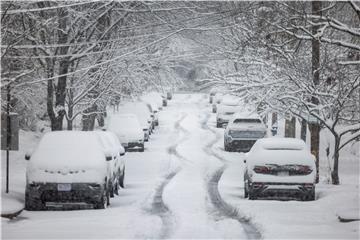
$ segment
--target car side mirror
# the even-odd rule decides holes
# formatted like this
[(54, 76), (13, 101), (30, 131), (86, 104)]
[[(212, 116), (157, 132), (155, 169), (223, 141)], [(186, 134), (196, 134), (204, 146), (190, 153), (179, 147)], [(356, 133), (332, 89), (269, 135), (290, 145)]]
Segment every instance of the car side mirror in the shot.
[(110, 161), (114, 158), (110, 155), (108, 155), (104, 158), (106, 158), (106, 161)]
[(125, 152), (120, 152), (120, 156), (124, 156), (125, 154)]
[(246, 159), (242, 160), (245, 162), (243, 163), (246, 163)]
[(31, 156), (31, 154), (27, 153), (25, 155), (25, 160), (30, 160)]

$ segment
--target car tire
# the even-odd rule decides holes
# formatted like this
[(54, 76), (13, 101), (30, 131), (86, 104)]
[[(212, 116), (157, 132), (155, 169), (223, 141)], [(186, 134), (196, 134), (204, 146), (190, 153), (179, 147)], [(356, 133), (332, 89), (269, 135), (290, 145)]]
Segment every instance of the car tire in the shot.
[(248, 198), (249, 196), (248, 190), (248, 186), (246, 181), (244, 181), (244, 198)]
[(144, 145), (142, 145), (139, 150), (139, 152), (144, 152)]
[(112, 199), (114, 196), (114, 191), (115, 193), (114, 186), (111, 182), (110, 184), (110, 188), (109, 195)]
[(97, 209), (103, 209), (108, 208), (106, 207), (110, 204), (108, 204), (110, 200), (109, 195), (107, 189), (108, 188), (105, 188), (102, 193), (102, 195), (100, 199), (94, 204), (94, 208)]
[(314, 201), (315, 199), (315, 186), (314, 188), (311, 192), (310, 194), (304, 196), (302, 200), (305, 201)]
[[(114, 192), (116, 195), (119, 195), (119, 179), (118, 177), (115, 185)], [(121, 176), (119, 174), (118, 172), (118, 176)]]
[(125, 180), (124, 182), (125, 178), (125, 167), (122, 172), (122, 174), (119, 179), (119, 184), (121, 188), (125, 188)]
[(216, 127), (217, 128), (221, 128), (221, 124), (217, 122)]
[(31, 194), (27, 193), (25, 195), (25, 210), (34, 211), (43, 210), (45, 209), (45, 205), (42, 203), (41, 199), (34, 198), (30, 197), (30, 195)]
[(257, 197), (250, 188), (248, 191), (248, 194), (249, 200), (256, 200), (257, 198)]

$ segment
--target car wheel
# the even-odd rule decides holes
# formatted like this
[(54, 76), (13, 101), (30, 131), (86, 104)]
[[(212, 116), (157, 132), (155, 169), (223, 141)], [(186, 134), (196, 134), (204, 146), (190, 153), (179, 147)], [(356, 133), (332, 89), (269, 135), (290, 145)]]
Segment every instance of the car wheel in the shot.
[(110, 188), (109, 195), (112, 199), (114, 197), (114, 193), (115, 189), (114, 191), (114, 186), (111, 182), (110, 184)]
[(25, 196), (25, 209), (30, 211), (34, 211), (43, 210), (45, 209), (45, 205), (42, 203), (41, 199), (36, 198), (32, 198), (29, 193), (26, 193)]
[(302, 200), (305, 201), (314, 201), (315, 199), (315, 187), (311, 192), (310, 194), (304, 196)]
[(221, 128), (221, 124), (219, 123), (217, 123), (216, 126), (216, 128)]
[(249, 196), (248, 190), (248, 186), (247, 181), (244, 181), (244, 198), (248, 198)]
[(125, 181), (125, 167), (120, 178), (119, 183), (119, 184), (121, 188), (125, 188), (124, 182), (125, 184), (124, 179)]
[(248, 194), (249, 200), (256, 200), (257, 198), (257, 197), (251, 189), (249, 187)]
[(108, 192), (106, 188), (105, 188), (102, 193), (102, 195), (100, 199), (94, 204), (94, 208), (97, 209), (103, 209), (107, 208), (109, 200), (108, 196)]
[(140, 152), (144, 152), (144, 145), (142, 145), (139, 150)]
[(116, 182), (114, 190), (114, 193), (117, 195), (119, 195), (119, 178)]
[(110, 186), (109, 185), (106, 191), (106, 203), (108, 207), (110, 204), (110, 190), (109, 192), (110, 188), (109, 190)]

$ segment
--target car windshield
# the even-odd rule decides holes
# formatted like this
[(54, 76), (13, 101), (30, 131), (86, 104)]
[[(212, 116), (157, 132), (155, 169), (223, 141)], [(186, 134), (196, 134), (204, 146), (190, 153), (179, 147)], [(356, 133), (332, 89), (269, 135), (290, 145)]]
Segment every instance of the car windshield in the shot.
[(225, 112), (224, 115), (233, 115), (235, 113), (233, 112)]
[(232, 122), (235, 124), (246, 123), (261, 123), (261, 120), (259, 119), (245, 119), (241, 118), (240, 119), (236, 119)]
[(241, 131), (231, 130), (230, 129), (229, 134), (231, 137), (240, 138), (261, 138), (265, 136), (265, 132), (263, 131)]

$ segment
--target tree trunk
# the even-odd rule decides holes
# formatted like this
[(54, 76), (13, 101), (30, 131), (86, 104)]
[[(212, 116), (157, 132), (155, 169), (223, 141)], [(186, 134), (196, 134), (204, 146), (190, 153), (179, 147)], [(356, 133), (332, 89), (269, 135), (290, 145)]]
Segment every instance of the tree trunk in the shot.
[(334, 158), (333, 169), (331, 175), (332, 180), (332, 184), (337, 185), (339, 185), (340, 184), (338, 172), (338, 168), (339, 154), (340, 140), (338, 136), (335, 136), (334, 156)]
[(71, 105), (69, 101), (68, 112), (67, 126), (67, 130), (73, 130), (73, 118), (72, 120), (73, 114), (73, 108), (72, 103)]
[(85, 110), (84, 109), (84, 113), (82, 116), (82, 131), (90, 131), (94, 130), (95, 123), (97, 112), (96, 114), (97, 109), (97, 105), (93, 105)]
[[(320, 39), (312, 39), (312, 64), (313, 82), (315, 86), (319, 85), (320, 81)], [(316, 182), (319, 182), (319, 157), (320, 127), (318, 123), (311, 123), (309, 127), (311, 134), (311, 150), (312, 154), (316, 157), (316, 163), (317, 169)], [(312, 14), (315, 15), (321, 16), (322, 5), (321, 1), (312, 1)], [(313, 26), (312, 31), (313, 34), (316, 34), (320, 26)], [(313, 96), (311, 100), (313, 104), (319, 104), (319, 100)]]
[(318, 184), (319, 180), (319, 149), (320, 131), (320, 126), (317, 124), (309, 124), (309, 127), (311, 135), (311, 153), (315, 156), (316, 160), (316, 181)]
[(292, 117), (291, 120), (286, 119), (285, 122), (285, 137), (294, 138), (295, 138), (296, 130), (296, 121), (295, 117)]
[(306, 142), (307, 125), (307, 124), (306, 120), (302, 119), (301, 122), (301, 133), (300, 135), (302, 136), (300, 136), (303, 141)]
[[(66, 87), (67, 83), (67, 76), (62, 76), (68, 73), (69, 65), (69, 58), (62, 58), (59, 64), (59, 75), (56, 90), (55, 97), (56, 95), (55, 105), (56, 117), (52, 122), (53, 130), (63, 130), (63, 119), (66, 113), (65, 110)], [(59, 26), (58, 35), (58, 40), (59, 44), (63, 44), (67, 43), (68, 37), (66, 33), (67, 23), (67, 18), (68, 14), (66, 9), (58, 9)], [(68, 46), (59, 47), (59, 55), (66, 55), (68, 52)]]

